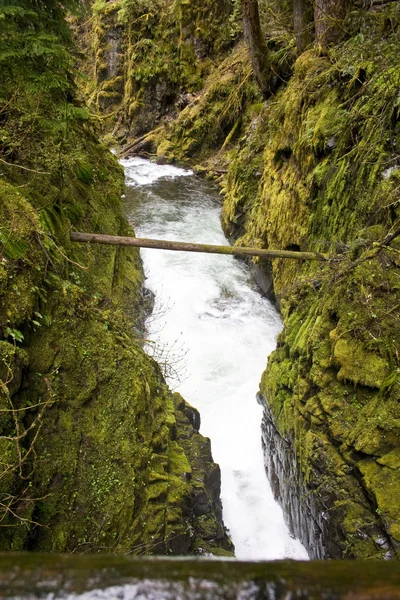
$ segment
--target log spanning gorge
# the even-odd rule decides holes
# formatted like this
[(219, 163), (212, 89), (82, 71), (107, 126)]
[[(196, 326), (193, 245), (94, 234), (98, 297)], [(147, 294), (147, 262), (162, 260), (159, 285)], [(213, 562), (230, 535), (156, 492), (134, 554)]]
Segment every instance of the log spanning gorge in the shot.
[[(276, 336), (281, 328), (281, 321), (274, 307), (256, 290), (247, 266), (232, 256), (213, 256), (142, 249), (147, 288), (154, 294), (155, 306), (148, 323), (148, 350), (163, 366), (169, 383), (200, 411), (202, 421), (201, 432), (211, 439), (214, 458), (221, 468), (224, 520), (234, 543), (236, 556), (241, 559), (307, 558), (307, 553), (300, 543), (291, 537), (280, 508), (274, 498), (264, 471), (260, 434), (262, 411), (255, 398), (259, 379), (267, 356), (274, 349)], [(138, 157), (123, 161), (127, 180), (126, 207), (128, 217), (139, 237), (219, 244), (227, 243), (220, 224), (220, 205), (214, 186), (194, 176), (191, 171), (169, 166), (159, 166)]]

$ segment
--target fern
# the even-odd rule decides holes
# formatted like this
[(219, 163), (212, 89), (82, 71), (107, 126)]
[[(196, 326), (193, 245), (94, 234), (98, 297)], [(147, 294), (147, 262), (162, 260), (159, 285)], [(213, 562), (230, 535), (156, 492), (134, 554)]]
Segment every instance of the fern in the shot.
[(7, 258), (17, 260), (24, 257), (29, 249), (29, 245), (26, 241), (17, 239), (13, 236), (11, 232), (7, 231), (3, 226), (0, 230), (0, 247), (2, 248), (2, 252)]
[[(35, 81), (39, 89), (42, 82), (45, 89), (52, 88), (65, 89), (71, 85), (71, 80), (68, 76), (73, 70), (72, 41), (70, 31), (64, 17), (66, 9), (78, 6), (79, 2), (71, 1), (59, 2), (55, 0), (49, 0), (45, 2), (32, 0), (5, 0), (0, 7), (0, 88), (6, 89), (10, 88), (15, 89), (15, 83), (20, 79), (31, 81)], [(52, 78), (48, 76), (48, 71), (52, 71)]]
[(40, 212), (40, 224), (44, 231), (56, 236), (58, 234), (63, 231), (65, 225), (62, 213), (57, 205), (48, 206)]

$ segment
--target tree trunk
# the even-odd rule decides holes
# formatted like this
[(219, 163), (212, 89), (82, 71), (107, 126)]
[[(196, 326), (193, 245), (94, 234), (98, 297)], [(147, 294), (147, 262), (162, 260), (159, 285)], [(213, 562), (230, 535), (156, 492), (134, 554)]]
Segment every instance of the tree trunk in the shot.
[(328, 255), (316, 252), (306, 252), (283, 250), (272, 250), (246, 247), (213, 245), (184, 242), (118, 236), (112, 235), (77, 232), (70, 232), (70, 240), (73, 242), (83, 242), (123, 246), (128, 246), (176, 251), (219, 254), (239, 256), (259, 256), (270, 260), (278, 258), (301, 260), (309, 260), (326, 261), (330, 258)]
[(349, 0), (315, 0), (314, 13), (316, 40), (323, 48), (325, 48), (338, 42), (344, 33), (343, 22), (349, 4)]
[(311, 0), (293, 0), (293, 20), (298, 52), (301, 53), (312, 43), (314, 35), (313, 28), (314, 21), (313, 18), (313, 5)]
[(264, 97), (267, 98), (271, 93), (271, 71), (269, 66), (268, 51), (262, 32), (260, 22), (258, 4), (258, 0), (241, 0), (242, 15), (244, 36), (249, 52), (252, 64), (254, 75), (257, 82)]

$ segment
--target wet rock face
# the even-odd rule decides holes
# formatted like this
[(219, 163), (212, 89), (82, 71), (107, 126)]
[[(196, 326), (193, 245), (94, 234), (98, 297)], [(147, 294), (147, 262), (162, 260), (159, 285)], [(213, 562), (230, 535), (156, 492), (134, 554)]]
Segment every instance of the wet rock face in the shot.
[(192, 487), (185, 517), (190, 521), (194, 534), (191, 540), (191, 553), (205, 554), (210, 552), (219, 554), (219, 547), (222, 551), (233, 552), (233, 546), (225, 530), (222, 517), (222, 506), (220, 497), (221, 481), (221, 475), (219, 465), (213, 462), (210, 440), (199, 434), (200, 422), (200, 416), (198, 411), (183, 400), (179, 394), (174, 394), (177, 419), (177, 440), (187, 454), (191, 467), (191, 471), (188, 475), (188, 479)]
[(166, 117), (170, 114), (175, 114), (175, 107), (174, 102), (176, 98), (176, 90), (174, 85), (165, 78), (155, 77), (147, 83), (146, 87), (141, 93), (141, 102), (135, 109), (131, 127), (131, 134), (138, 136), (155, 128), (160, 121), (160, 117)]
[[(98, 320), (101, 313), (89, 310), (81, 293), (74, 302), (70, 294), (61, 295), (54, 292), (47, 306), (54, 323), (31, 336), (24, 349), (17, 349), (7, 342), (0, 342), (0, 355), (15, 375), (12, 386), (0, 390), (0, 401), (3, 412), (7, 406), (38, 406), (46, 398), (46, 409), (37, 417), (33, 408), (31, 419), (40, 418), (38, 436), (33, 439), (24, 436), (19, 449), (28, 457), (22, 479), (16, 469), (11, 470), (11, 458), (18, 466), (18, 456), (10, 456), (16, 442), (3, 440), (2, 456), (10, 462), (11, 477), (2, 480), (1, 498), (15, 493), (15, 503), (11, 503), (9, 513), (2, 513), (3, 527), (0, 531), (0, 549), (27, 549), (39, 551), (80, 552), (128, 551), (134, 554), (214, 554), (231, 555), (233, 548), (223, 525), (220, 495), (220, 469), (212, 460), (210, 441), (199, 433), (200, 417), (198, 412), (166, 387), (158, 367), (144, 352), (134, 338), (120, 329), (109, 309), (106, 326)], [(3, 417), (0, 423), (2, 434), (11, 436), (14, 423), (10, 416)], [(24, 432), (31, 423), (20, 413), (19, 431)], [(28, 527), (24, 524), (34, 521), (41, 527)]]
[[(272, 270), (270, 264), (262, 265), (262, 267), (258, 264), (251, 262), (250, 265), (254, 278), (261, 291), (266, 297), (272, 301), (276, 300), (275, 299), (273, 283)], [(267, 261), (264, 262), (267, 263)]]
[(117, 113), (115, 133), (121, 138), (126, 135), (139, 136), (153, 129), (163, 121), (168, 121), (177, 115), (179, 95), (198, 91), (210, 69), (210, 59), (216, 59), (231, 43), (229, 20), (233, 4), (227, 0), (202, 0), (198, 2), (175, 2), (173, 7), (168, 3), (158, 3), (153, 0), (144, 0), (140, 2), (88, 2), (84, 26), (90, 43), (77, 35), (78, 44), (84, 49), (83, 67), (91, 81), (88, 96), (98, 109), (113, 116)]
[(265, 399), (259, 393), (259, 400), (264, 406), (264, 414), (262, 424), (262, 441), (265, 469), (275, 498), (283, 508), (285, 517), (291, 532), (303, 543), (312, 559), (341, 558), (340, 548), (333, 541), (329, 541), (329, 529), (327, 521), (327, 515), (321, 502), (311, 494), (304, 483), (298, 468), (296, 459), (291, 441), (281, 436), (275, 426), (271, 412), (266, 405)]
[(121, 32), (120, 28), (113, 27), (109, 29), (107, 36), (108, 40), (108, 77), (111, 78), (116, 77), (120, 69), (121, 55)]
[[(379, 488), (371, 489), (361, 471), (362, 466), (346, 464), (340, 454), (336, 454), (334, 441), (317, 436), (309, 430), (308, 437), (296, 453), (295, 431), (289, 430), (282, 434), (278, 429), (273, 413), (265, 397), (259, 393), (258, 397), (264, 408), (264, 415), (262, 425), (262, 441), (264, 452), (264, 464), (275, 498), (282, 505), (289, 528), (303, 543), (312, 559), (376, 557), (387, 559), (398, 559), (398, 546), (396, 540), (390, 534), (389, 524), (393, 521), (380, 518), (380, 511), (373, 500), (379, 493)], [(388, 477), (386, 490), (389, 497), (396, 480)], [(306, 426), (300, 417), (298, 428)]]
[[(277, 443), (279, 461), (271, 463), (270, 474), (279, 480), (279, 495), (289, 511), (297, 512), (285, 495), (284, 486), (297, 483), (302, 512), (309, 515), (312, 532), (317, 521), (328, 557), (399, 558), (399, 527), (400, 517), (398, 501), (400, 474), (398, 467), (399, 445), (399, 388), (391, 383), (397, 376), (380, 345), (385, 336), (393, 342), (398, 336), (397, 325), (387, 318), (384, 310), (373, 314), (370, 325), (368, 314), (357, 295), (361, 284), (366, 286), (369, 278), (368, 298), (378, 297), (385, 290), (385, 306), (396, 303), (396, 271), (378, 271), (371, 262), (353, 268), (345, 297), (338, 287), (329, 286), (324, 295), (310, 292), (292, 298), (292, 305), (285, 310), (285, 328), (278, 338), (278, 347), (271, 355), (261, 381), (261, 390), (267, 410), (267, 422), (272, 423), (286, 444), (290, 457), (289, 462), (283, 458), (282, 442)], [(357, 337), (350, 338), (348, 328), (352, 326), (357, 315)], [(375, 348), (367, 342), (372, 333), (376, 339)], [(393, 281), (388, 289), (382, 286), (383, 281)], [(267, 445), (271, 443), (271, 433), (266, 436)], [(375, 327), (381, 332), (379, 341)], [(316, 514), (323, 515), (324, 519), (316, 518)], [(311, 548), (316, 541), (311, 538)], [(378, 301), (376, 310), (381, 311)]]
[(123, 36), (123, 28), (113, 19), (111, 15), (108, 15), (103, 28), (99, 28), (100, 33), (98, 43), (95, 59), (95, 76), (97, 92), (96, 93), (98, 106), (100, 110), (106, 112), (122, 101), (124, 90), (124, 59), (122, 46)]

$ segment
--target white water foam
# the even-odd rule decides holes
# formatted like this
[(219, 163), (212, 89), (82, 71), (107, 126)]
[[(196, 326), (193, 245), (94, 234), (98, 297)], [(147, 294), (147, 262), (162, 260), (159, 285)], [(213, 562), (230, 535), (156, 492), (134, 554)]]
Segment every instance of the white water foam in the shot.
[[(161, 178), (172, 178), (193, 175), (193, 171), (179, 168), (172, 165), (156, 165), (145, 159), (138, 157), (128, 159), (121, 159), (120, 163), (125, 167), (126, 181), (127, 185), (138, 186), (150, 184)], [(132, 169), (133, 163), (135, 166), (133, 170)]]
[[(201, 433), (211, 438), (213, 458), (221, 466), (223, 515), (234, 544), (237, 558), (266, 560), (286, 558), (307, 559), (308, 555), (299, 541), (292, 538), (284, 521), (282, 510), (274, 498), (264, 470), (260, 428), (262, 409), (255, 400), (259, 380), (269, 354), (275, 348), (277, 335), (282, 327), (279, 315), (270, 302), (261, 296), (253, 285), (247, 266), (230, 256), (147, 250), (141, 250), (147, 276), (146, 285), (156, 295), (155, 314), (162, 315), (164, 308), (169, 307), (167, 313), (154, 322), (150, 321), (150, 338), (174, 354), (178, 346), (185, 350), (187, 377), (181, 380), (168, 382), (200, 411), (202, 420)], [(219, 244), (228, 244), (220, 224), (220, 207), (209, 184), (195, 177), (188, 171), (169, 166), (159, 166), (137, 158), (123, 161), (128, 185), (136, 188), (127, 192), (128, 216), (140, 237)]]

